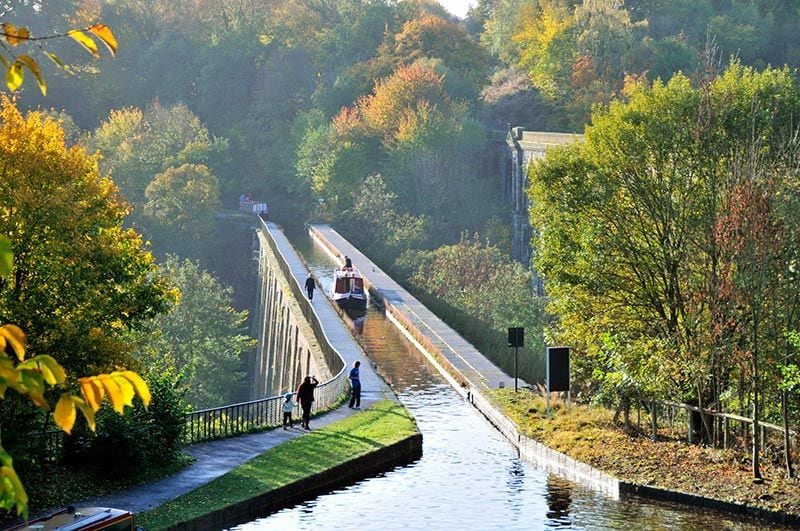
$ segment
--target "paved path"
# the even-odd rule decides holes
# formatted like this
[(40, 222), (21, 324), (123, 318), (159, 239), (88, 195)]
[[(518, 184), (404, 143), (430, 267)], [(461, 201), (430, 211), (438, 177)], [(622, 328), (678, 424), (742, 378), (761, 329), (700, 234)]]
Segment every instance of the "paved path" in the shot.
[[(364, 255), (330, 226), (321, 224), (309, 226), (312, 235), (333, 254), (345, 255), (351, 258), (353, 264), (362, 274), (367, 281), (384, 299), (401, 313), (407, 321), (423, 334), (471, 384), (477, 388), (494, 388), (513, 385), (514, 379), (496, 366), (474, 347)], [(528, 385), (520, 379), (519, 385)]]
[[(304, 434), (305, 430), (299, 429), (296, 424), (295, 428), (287, 430), (280, 429), (193, 445), (186, 448), (187, 452), (195, 458), (195, 462), (175, 475), (114, 494), (72, 503), (77, 507), (97, 506), (118, 508), (137, 513), (149, 510), (209, 482), (277, 445)], [(362, 409), (381, 399), (397, 400), (395, 395), (375, 370), (363, 351), (339, 317), (323, 290), (317, 290), (318, 296), (314, 298), (312, 305), (323, 326), (330, 343), (344, 358), (349, 367), (356, 359), (361, 360), (360, 375), (362, 382)], [(307, 268), (281, 231), (271, 222), (266, 225), (274, 238), (282, 255), (289, 265), (296, 282), (302, 287), (308, 272)], [(322, 427), (353, 414), (354, 410), (343, 406), (310, 421), (312, 429)]]

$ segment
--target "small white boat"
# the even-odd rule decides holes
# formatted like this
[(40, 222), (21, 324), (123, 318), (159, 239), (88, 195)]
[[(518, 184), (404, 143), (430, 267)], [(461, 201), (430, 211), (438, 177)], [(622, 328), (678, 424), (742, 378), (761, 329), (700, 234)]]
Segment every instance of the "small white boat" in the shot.
[(363, 278), (358, 270), (352, 267), (345, 267), (334, 270), (334, 277), (331, 287), (331, 299), (344, 309), (366, 309), (367, 299)]

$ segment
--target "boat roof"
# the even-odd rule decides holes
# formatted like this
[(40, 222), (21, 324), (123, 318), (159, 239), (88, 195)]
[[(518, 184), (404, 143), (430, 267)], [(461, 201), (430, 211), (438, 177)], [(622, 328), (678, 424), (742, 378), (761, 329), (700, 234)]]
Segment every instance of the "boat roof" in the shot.
[(362, 276), (360, 272), (355, 268), (352, 267), (348, 268), (338, 268), (334, 270), (334, 276), (337, 278), (361, 278)]

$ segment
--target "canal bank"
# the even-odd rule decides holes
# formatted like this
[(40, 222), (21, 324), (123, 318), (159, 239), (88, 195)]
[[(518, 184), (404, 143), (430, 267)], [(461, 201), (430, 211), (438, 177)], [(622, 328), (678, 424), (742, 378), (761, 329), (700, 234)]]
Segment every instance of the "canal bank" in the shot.
[(516, 423), (503, 413), (489, 395), (491, 390), (508, 385), (511, 378), (493, 365), (488, 377), (475, 369), (489, 362), (469, 344), (463, 348), (465, 342), (435, 316), (426, 311), (419, 302), (330, 227), (322, 225), (309, 226), (310, 237), (332, 257), (340, 262), (346, 254), (364, 275), (372, 296), (380, 300), (386, 309), (386, 315), (398, 328), (430, 361), (469, 403), (483, 414), (517, 449), (522, 457), (542, 468), (618, 499), (621, 493), (638, 495), (700, 507), (704, 507), (761, 518), (782, 524), (797, 525), (800, 521), (796, 516), (747, 504), (735, 503), (703, 496), (622, 481), (604, 472), (556, 451), (522, 434)]
[(137, 523), (147, 530), (210, 530), (230, 528), (337, 488), (412, 462), (422, 456), (422, 437), (413, 418), (403, 407), (393, 402), (383, 400), (367, 410), (357, 413), (275, 447), (209, 483), (137, 517)]

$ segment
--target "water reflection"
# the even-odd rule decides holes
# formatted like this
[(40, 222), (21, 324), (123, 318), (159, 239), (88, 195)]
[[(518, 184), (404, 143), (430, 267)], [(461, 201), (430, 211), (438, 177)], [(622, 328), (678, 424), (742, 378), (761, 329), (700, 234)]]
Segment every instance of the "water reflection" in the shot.
[[(754, 530), (766, 527), (754, 521), (743, 521), (711, 511), (683, 508), (636, 498), (614, 500), (543, 471), (519, 459), (515, 449), (438, 375), (415, 348), (408, 344), (380, 311), (370, 307), (365, 315), (350, 316), (354, 332), (381, 373), (416, 419), (424, 438), (424, 455), (416, 463), (384, 473), (236, 528), (244, 530), (263, 529), (390, 530), (455, 529), (464, 530), (615, 529), (682, 530), (717, 529)], [(303, 252), (318, 276), (324, 279), (332, 269), (323, 253), (306, 248)]]
[(546, 497), (548, 508), (546, 515), (547, 519), (547, 527), (553, 529), (566, 528), (570, 528), (572, 523), (569, 511), (572, 499), (571, 496), (572, 484), (565, 480), (551, 475), (547, 480)]

